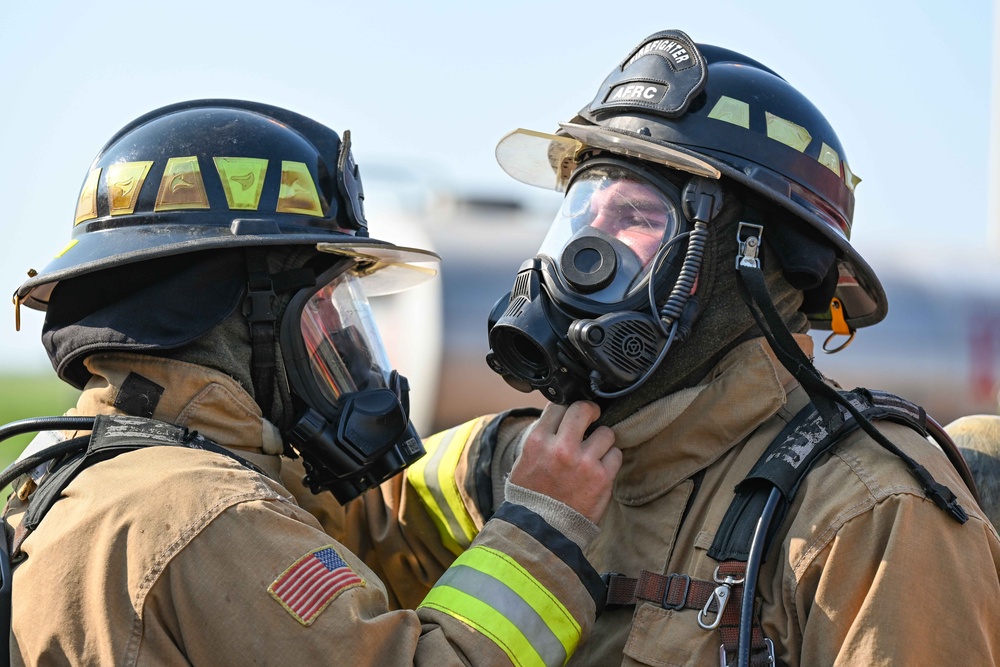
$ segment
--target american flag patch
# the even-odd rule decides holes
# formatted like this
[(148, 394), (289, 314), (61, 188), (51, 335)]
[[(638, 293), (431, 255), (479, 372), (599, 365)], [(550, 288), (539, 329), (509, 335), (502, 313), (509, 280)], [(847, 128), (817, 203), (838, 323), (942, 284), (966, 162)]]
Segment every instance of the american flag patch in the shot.
[(331, 544), (311, 551), (296, 561), (268, 587), (268, 592), (300, 623), (307, 626), (311, 625), (319, 614), (342, 592), (348, 589), (365, 585), (365, 581), (349, 567)]

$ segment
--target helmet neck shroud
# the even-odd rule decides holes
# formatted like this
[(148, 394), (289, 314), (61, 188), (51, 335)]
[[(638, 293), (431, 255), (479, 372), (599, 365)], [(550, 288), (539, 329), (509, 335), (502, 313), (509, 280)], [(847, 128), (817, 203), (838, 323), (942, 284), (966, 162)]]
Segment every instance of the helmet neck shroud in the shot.
[(89, 354), (112, 351), (151, 352), (181, 348), (194, 342), (227, 319), (241, 305), (246, 286), (242, 253), (238, 251), (210, 251), (161, 258), (136, 265), (128, 265), (88, 274), (58, 283), (51, 293), (42, 330), (42, 342), (59, 378), (81, 390), (91, 377), (82, 361)]

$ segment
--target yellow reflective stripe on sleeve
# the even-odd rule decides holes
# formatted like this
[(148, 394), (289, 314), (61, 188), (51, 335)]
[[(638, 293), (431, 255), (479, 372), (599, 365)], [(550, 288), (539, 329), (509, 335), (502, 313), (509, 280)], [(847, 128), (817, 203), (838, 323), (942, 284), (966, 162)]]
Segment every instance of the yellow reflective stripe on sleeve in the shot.
[(456, 589), (441, 588), (448, 593), (439, 595), (435, 601), (425, 600), (419, 607), (433, 608), (457, 619), (488, 637), (504, 651), (516, 667), (545, 667), (545, 663), (528, 641), (509, 620), (485, 603), (468, 594)]
[[(518, 665), (540, 664), (550, 666), (563, 665), (572, 654), (580, 640), (582, 630), (572, 615), (558, 599), (509, 555), (479, 545), (459, 557), (430, 592), (420, 606), (433, 608), (454, 617), (486, 634)], [(523, 649), (526, 644), (531, 651)]]
[(438, 529), (443, 543), (449, 550), (458, 555), (468, 548), (478, 532), (459, 491), (456, 472), (462, 453), (478, 420), (473, 420), (426, 439), (423, 443), (428, 454), (409, 467), (408, 478)]

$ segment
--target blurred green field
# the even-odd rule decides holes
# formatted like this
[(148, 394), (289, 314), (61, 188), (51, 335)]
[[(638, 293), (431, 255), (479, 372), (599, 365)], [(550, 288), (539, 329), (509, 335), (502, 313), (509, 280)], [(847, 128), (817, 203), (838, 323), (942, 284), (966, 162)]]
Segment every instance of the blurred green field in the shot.
[[(63, 414), (67, 409), (75, 405), (79, 392), (58, 379), (53, 372), (49, 374), (26, 375), (0, 374), (0, 425), (25, 418)], [(25, 434), (3, 441), (0, 445), (0, 467), (5, 468), (16, 459), (35, 434)]]

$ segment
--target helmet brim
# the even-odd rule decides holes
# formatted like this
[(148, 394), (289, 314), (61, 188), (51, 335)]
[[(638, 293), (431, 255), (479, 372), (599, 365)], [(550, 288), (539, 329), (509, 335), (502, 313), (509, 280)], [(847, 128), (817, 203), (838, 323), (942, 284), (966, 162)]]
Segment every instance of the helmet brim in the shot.
[(15, 298), (19, 303), (37, 310), (46, 310), (51, 291), (58, 282), (103, 270), (158, 258), (206, 250), (259, 246), (315, 245), (320, 252), (333, 252), (358, 259), (367, 294), (373, 296), (394, 293), (422, 283), (435, 275), (439, 256), (429, 251), (399, 247), (375, 239), (324, 232), (308, 233), (252, 233), (233, 234), (226, 228), (171, 226), (137, 226), (124, 233), (122, 229), (93, 232), (79, 235), (42, 270), (23, 283), (16, 291)]
[(661, 145), (595, 126), (587, 126), (571, 123), (559, 123), (564, 135), (550, 134), (522, 129), (515, 130), (501, 139), (496, 148), (496, 159), (504, 171), (517, 180), (533, 186), (564, 191), (575, 162), (580, 152), (589, 147), (605, 150), (619, 155), (656, 163), (715, 180), (721, 176), (719, 170), (701, 158)]

